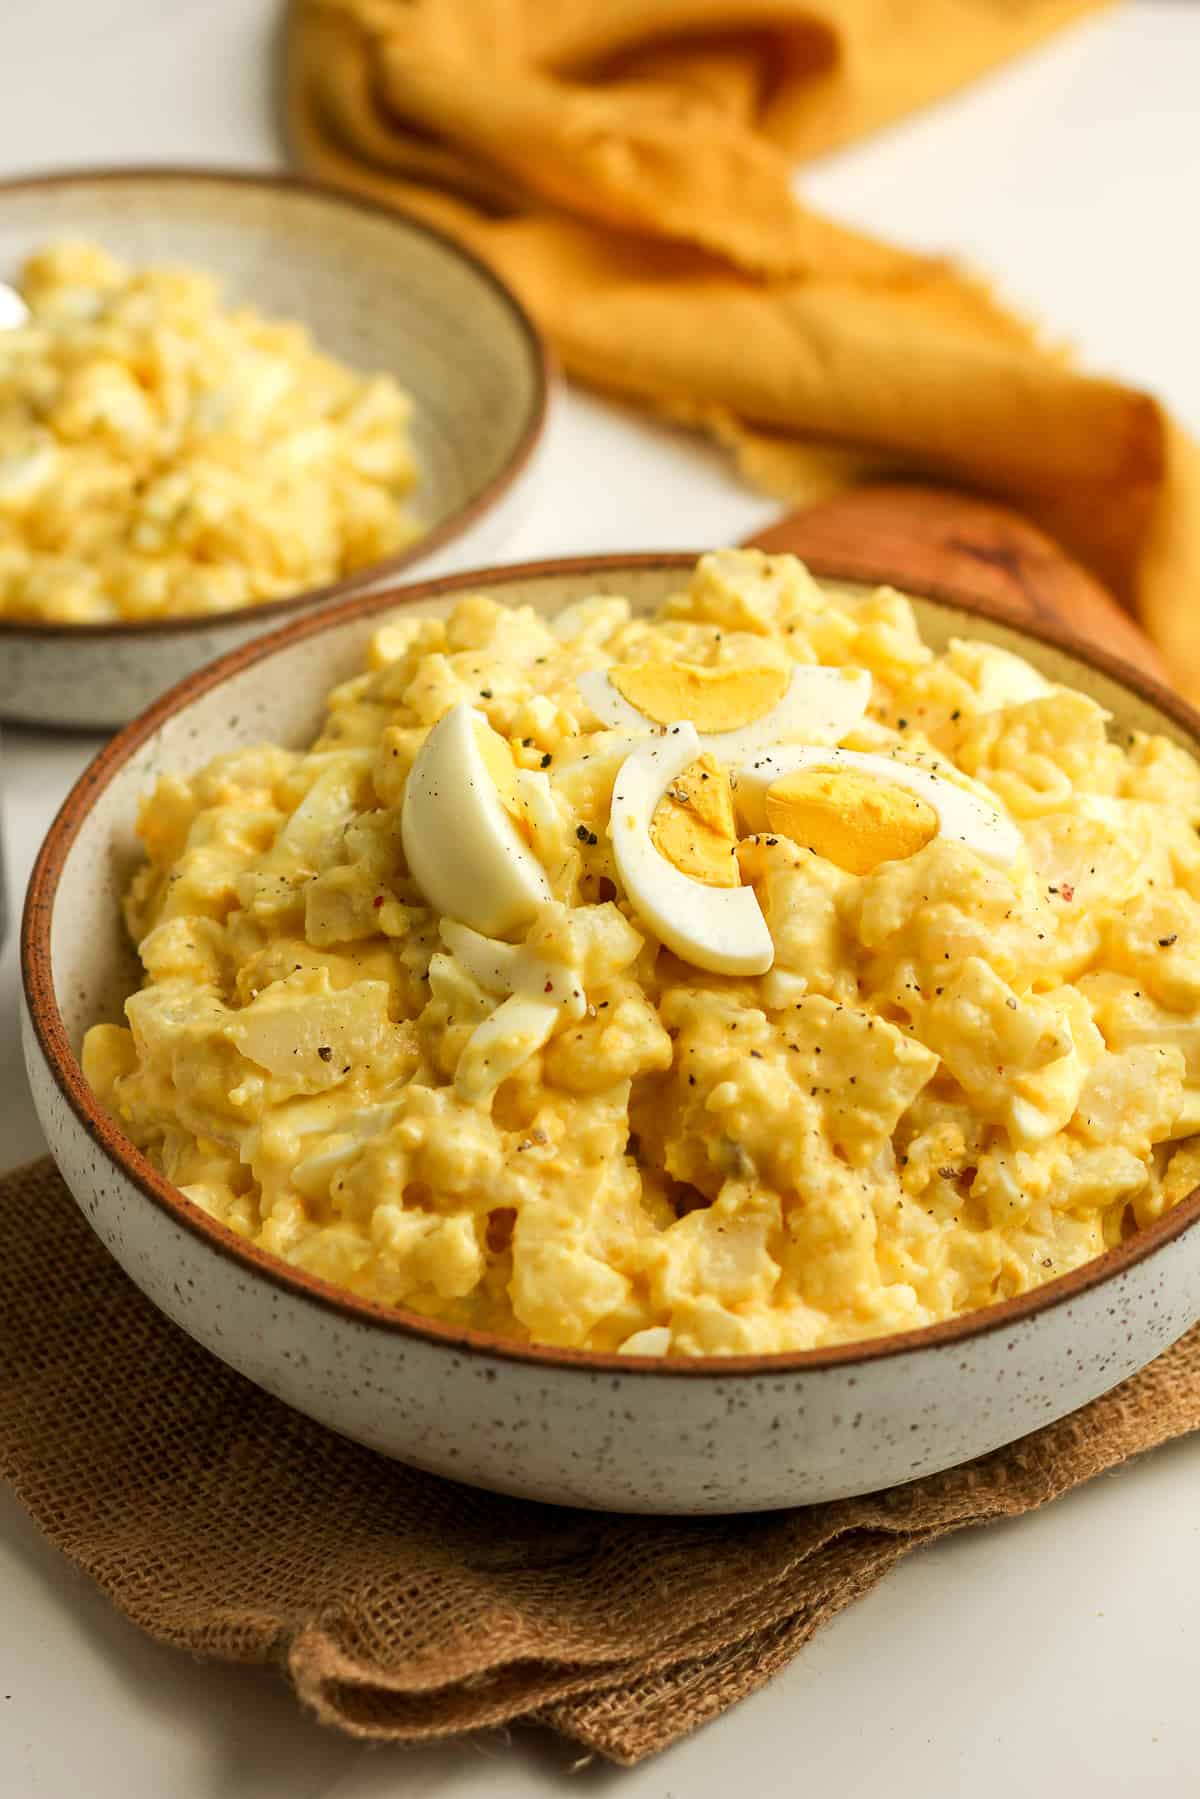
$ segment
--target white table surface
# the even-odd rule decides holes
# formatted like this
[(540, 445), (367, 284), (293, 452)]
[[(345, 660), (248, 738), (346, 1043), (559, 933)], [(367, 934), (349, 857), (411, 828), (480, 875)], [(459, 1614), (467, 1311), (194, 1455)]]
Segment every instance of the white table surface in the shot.
[[(573, 1775), (571, 1749), (530, 1731), (428, 1750), (366, 1749), (301, 1716), (281, 1675), (200, 1665), (144, 1640), (44, 1543), (10, 1498), (0, 1493), (0, 1793), (7, 1799), (377, 1799), (397, 1793), (452, 1799), (525, 1799), (568, 1791), (633, 1799), (723, 1799), (733, 1782), (749, 1794), (888, 1795), (888, 1799), (1032, 1799), (1086, 1791), (1092, 1799), (1200, 1792), (1200, 1439), (1176, 1445), (1029, 1518), (968, 1534), (915, 1557), (826, 1631), (765, 1690), (683, 1745), (629, 1774), (597, 1764)], [(929, 248), (950, 248), (1001, 274), (1006, 288), (1101, 365), (1156, 388), (1199, 430), (1200, 5), (1144, 3), (1087, 25), (959, 98), (805, 174), (805, 192), (844, 218)], [(273, 116), (272, 71), (280, 0), (0, 0), (0, 175), (60, 164), (193, 160), (266, 167), (283, 160)], [(557, 413), (545, 490), (511, 557), (591, 549), (690, 547), (737, 539), (774, 509), (739, 485), (716, 450), (575, 394)], [(5, 744), (9, 901), (15, 909), (42, 831), (98, 740), (11, 732)], [(43, 1143), (25, 1088), (17, 1041), (15, 960), (11, 941), (0, 965), (0, 1168), (40, 1152)]]

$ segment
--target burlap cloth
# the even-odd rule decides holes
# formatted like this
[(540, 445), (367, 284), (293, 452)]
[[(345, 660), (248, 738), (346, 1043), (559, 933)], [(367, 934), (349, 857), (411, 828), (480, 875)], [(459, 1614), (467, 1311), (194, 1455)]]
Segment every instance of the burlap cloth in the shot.
[(0, 1180), (0, 1471), (46, 1535), (151, 1637), (208, 1658), (283, 1666), (302, 1701), (324, 1721), (361, 1737), (416, 1742), (519, 1719), (541, 1723), (616, 1761), (630, 1764), (672, 1743), (766, 1681), (837, 1611), (873, 1586), (901, 1556), (949, 1530), (1027, 1511), (1136, 1454), (1200, 1425), (1200, 1327), (1139, 1375), (1078, 1414), (965, 1468), (881, 1494), (787, 1513), (704, 1521), (633, 1519), (549, 1508), (489, 1496), (393, 1465), (297, 1415), (212, 1358), (158, 1314), (111, 1261), (81, 1217), (51, 1163), (42, 1161)]

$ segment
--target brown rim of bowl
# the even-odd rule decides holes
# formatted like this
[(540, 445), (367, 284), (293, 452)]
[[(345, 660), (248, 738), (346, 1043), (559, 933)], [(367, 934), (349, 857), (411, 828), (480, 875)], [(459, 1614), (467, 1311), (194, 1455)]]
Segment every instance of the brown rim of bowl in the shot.
[(505, 464), (476, 495), (406, 549), (331, 582), (291, 595), (218, 613), (184, 614), (156, 620), (99, 622), (77, 624), (0, 616), (0, 645), (5, 635), (54, 638), (137, 638), (221, 627), (248, 618), (278, 621), (289, 614), (344, 599), (386, 579), (395, 579), (431, 552), (456, 539), (495, 506), (525, 472), (544, 433), (557, 366), (549, 346), (513, 290), (479, 257), (440, 229), (399, 206), (393, 208), (324, 183), (288, 172), (229, 169), (216, 166), (134, 164), (54, 170), (0, 181), (0, 206), (8, 195), (69, 186), (176, 181), (284, 190), (397, 223), (427, 237), (468, 267), (505, 304), (528, 349), (534, 372), (534, 399), (530, 416)]
[[(937, 1324), (834, 1347), (765, 1355), (664, 1359), (522, 1344), (481, 1331), (451, 1326), (350, 1294), (253, 1246), (189, 1202), (133, 1145), (97, 1102), (72, 1051), (53, 989), (50, 930), (57, 885), (66, 857), (97, 793), (107, 787), (129, 758), (166, 720), (225, 679), (284, 647), (364, 615), (387, 612), (447, 594), (544, 576), (692, 568), (696, 554), (645, 553), (549, 559), (459, 573), (384, 592), (359, 595), (236, 649), (180, 682), (108, 742), (72, 787), (49, 829), (30, 878), (21, 929), (21, 964), (24, 993), (37, 1041), (64, 1098), (88, 1134), (145, 1196), (216, 1250), (297, 1297), (317, 1302), (362, 1325), (375, 1325), (463, 1352), (596, 1374), (634, 1373), (695, 1377), (829, 1370), (912, 1352), (948, 1347), (1016, 1324), (1068, 1301), (1132, 1268), (1200, 1220), (1200, 1187), (1122, 1245), (1025, 1294)], [(943, 588), (923, 588), (919, 597), (943, 608), (965, 610), (1082, 661), (1165, 713), (1200, 745), (1200, 714), (1148, 676), (1063, 630), (1027, 626), (1007, 606)], [(816, 560), (809, 566), (821, 579), (854, 581), (841, 566)]]

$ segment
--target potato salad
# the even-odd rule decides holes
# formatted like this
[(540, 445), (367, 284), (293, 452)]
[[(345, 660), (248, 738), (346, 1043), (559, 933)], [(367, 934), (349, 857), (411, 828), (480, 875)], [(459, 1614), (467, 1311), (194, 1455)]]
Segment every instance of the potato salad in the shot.
[(929, 647), (903, 594), (822, 587), (794, 558), (725, 550), (704, 557), (653, 617), (608, 594), (581, 599), (551, 618), (471, 594), (442, 619), (398, 613), (377, 628), (363, 672), (332, 691), (320, 735), (307, 748), (265, 744), (220, 756), (196, 774), (162, 776), (140, 809), (145, 857), (125, 901), (145, 976), (119, 1023), (96, 1025), (84, 1045), (85, 1075), (129, 1136), (194, 1204), (261, 1248), (356, 1295), (521, 1342), (647, 1355), (771, 1353), (831, 1345), (927, 1325), (1023, 1292), (1081, 1265), (1164, 1213), (1200, 1182), (1200, 765), (1169, 740), (1117, 731), (1098, 703), (979, 640)]
[(0, 616), (68, 625), (147, 621), (175, 615), (219, 613), (303, 592), (392, 554), (420, 533), (402, 503), (417, 478), (409, 433), (411, 400), (389, 376), (362, 377), (315, 349), (301, 324), (266, 319), (249, 307), (223, 308), (215, 278), (190, 268), (128, 269), (98, 246), (64, 241), (31, 256), (18, 279), (31, 316), (21, 327), (0, 332)]

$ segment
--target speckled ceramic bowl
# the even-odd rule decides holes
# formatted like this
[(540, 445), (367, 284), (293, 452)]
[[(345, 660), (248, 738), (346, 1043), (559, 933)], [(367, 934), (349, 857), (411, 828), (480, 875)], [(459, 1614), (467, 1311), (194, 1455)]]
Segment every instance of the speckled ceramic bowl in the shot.
[[(24, 921), (25, 1041), (33, 1093), (52, 1151), (93, 1227), (138, 1286), (190, 1335), (295, 1408), (385, 1453), (444, 1475), (546, 1501), (623, 1510), (693, 1513), (765, 1509), (844, 1496), (927, 1474), (986, 1452), (1078, 1407), (1141, 1367), (1200, 1317), (1200, 1191), (1129, 1243), (1035, 1292), (954, 1322), (857, 1346), (771, 1357), (661, 1362), (517, 1346), (353, 1298), (251, 1247), (187, 1202), (125, 1139), (85, 1085), (76, 1057), (87, 1026), (115, 1018), (138, 976), (116, 903), (137, 853), (132, 832), (137, 797), (162, 769), (193, 770), (214, 754), (270, 738), (298, 745), (314, 733), (328, 686), (355, 671), (378, 616), (398, 602), (443, 611), (466, 586), (550, 611), (592, 592), (620, 592), (645, 609), (682, 583), (689, 557), (612, 557), (486, 571), (347, 602), (241, 650), (180, 685), (103, 750), (66, 800), (34, 869)], [(1054, 637), (1025, 634), (987, 614), (928, 599), (917, 605), (929, 641), (970, 633), (1022, 652), (1053, 677), (1091, 691), (1121, 725), (1154, 729), (1200, 752), (1200, 715), (1118, 664)]]
[(0, 280), (11, 280), (30, 249), (59, 237), (91, 238), (133, 263), (177, 261), (209, 269), (223, 279), (228, 296), (309, 326), (318, 345), (357, 369), (391, 373), (415, 398), (413, 432), (421, 475), (411, 503), (425, 534), (402, 553), (317, 590), (223, 615), (97, 626), (44, 625), (0, 618), (0, 716), (18, 721), (77, 727), (112, 727), (123, 723), (190, 671), (321, 603), (390, 582), (411, 568), (430, 575), (468, 566), (500, 550), (530, 502), (551, 387), (549, 359), (538, 333), (512, 294), (472, 256), (420, 221), (287, 176), (161, 168), (65, 172), (0, 184)]

